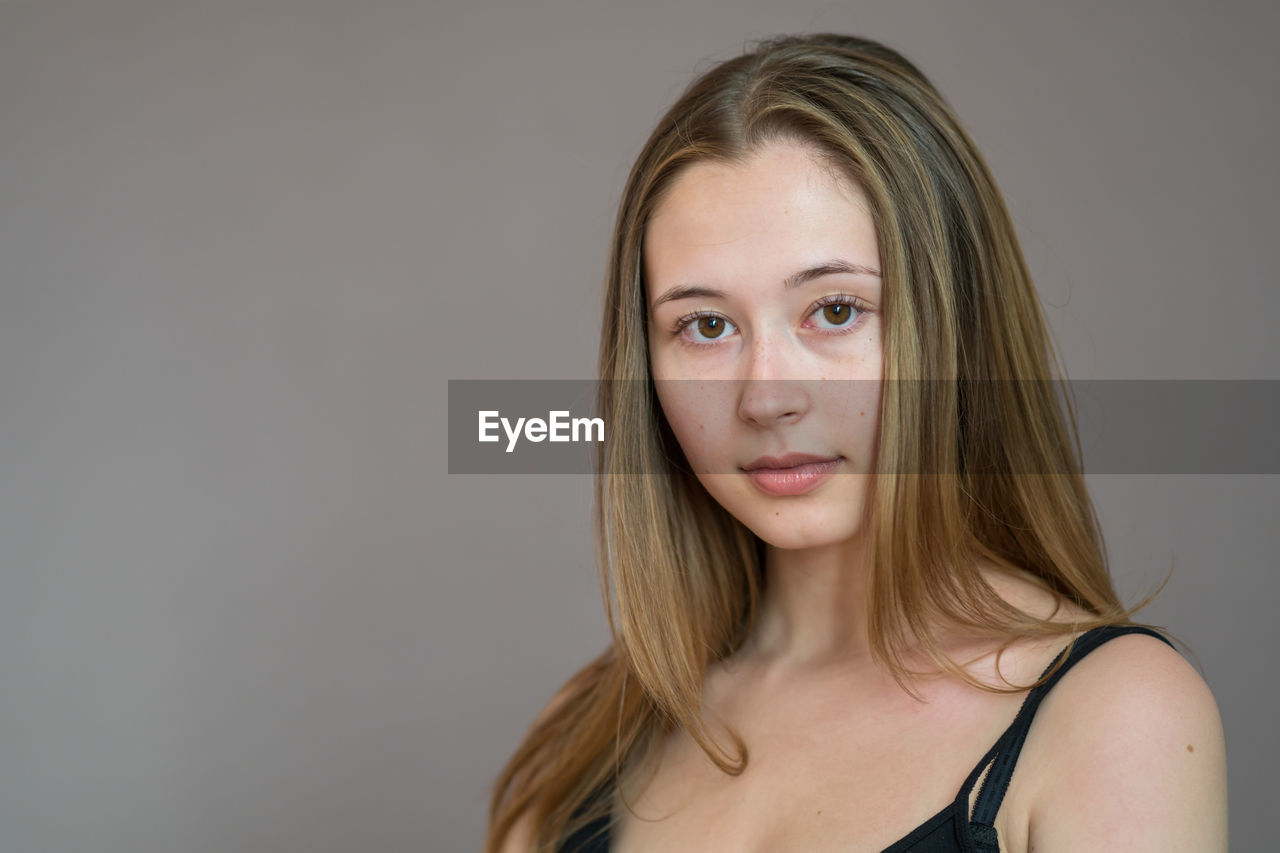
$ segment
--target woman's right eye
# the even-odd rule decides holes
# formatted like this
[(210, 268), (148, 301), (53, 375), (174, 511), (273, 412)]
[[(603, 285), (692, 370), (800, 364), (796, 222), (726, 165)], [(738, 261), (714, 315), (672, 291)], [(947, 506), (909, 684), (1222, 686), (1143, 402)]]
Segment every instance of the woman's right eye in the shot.
[[(685, 316), (680, 319), (673, 330), (673, 334), (678, 334), (686, 341), (695, 345), (701, 345), (708, 342), (713, 342), (728, 336), (730, 330), (734, 328), (733, 324), (720, 315), (706, 312), (702, 312)], [(684, 333), (689, 329), (689, 334)]]

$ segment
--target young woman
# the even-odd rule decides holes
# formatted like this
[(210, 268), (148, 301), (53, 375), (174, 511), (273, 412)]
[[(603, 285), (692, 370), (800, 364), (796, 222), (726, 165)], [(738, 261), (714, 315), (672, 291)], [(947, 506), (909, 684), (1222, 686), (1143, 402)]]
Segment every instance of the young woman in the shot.
[(597, 473), (596, 546), (614, 642), (556, 693), (495, 783), (487, 851), (1032, 851), (1226, 851), (1225, 746), (1218, 710), (1206, 683), (1158, 630), (1134, 624), (1110, 581), (1101, 537), (1072, 442), (1075, 422), (1052, 389), (1057, 370), (1036, 296), (1003, 201), (978, 151), (926, 77), (895, 51), (864, 38), (816, 35), (773, 39), (701, 76), (662, 119), (631, 170), (614, 233), (601, 345), (599, 411), (610, 428)]

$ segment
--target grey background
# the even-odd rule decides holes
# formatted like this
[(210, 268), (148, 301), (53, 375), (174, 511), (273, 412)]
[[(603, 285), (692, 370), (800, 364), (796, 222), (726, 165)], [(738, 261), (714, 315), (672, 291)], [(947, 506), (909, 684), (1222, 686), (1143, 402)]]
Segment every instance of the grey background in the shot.
[[(656, 118), (698, 70), (740, 51), (745, 40), (782, 31), (845, 30), (895, 45), (934, 79), (988, 158), (1010, 206), (1071, 378), (1278, 379), (1276, 273), (1277, 7), (1260, 3), (784, 2), (169, 3), (12, 1), (0, 4), (0, 849), (8, 851), (463, 851), (479, 847), (489, 784), (542, 702), (607, 640), (588, 539), (590, 480), (573, 476), (448, 476), (445, 439), (447, 379), (593, 377), (606, 242), (624, 175)], [(1227, 724), (1234, 850), (1261, 850), (1275, 796), (1276, 476), (1102, 476), (1091, 478), (1122, 593), (1132, 600), (1177, 563), (1173, 581), (1144, 617), (1173, 628), (1195, 647)]]

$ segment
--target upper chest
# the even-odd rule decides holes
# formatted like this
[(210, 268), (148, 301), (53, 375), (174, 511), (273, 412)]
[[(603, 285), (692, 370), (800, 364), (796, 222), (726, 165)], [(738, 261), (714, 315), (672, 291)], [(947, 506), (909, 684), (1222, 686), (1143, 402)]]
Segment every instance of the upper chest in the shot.
[[(970, 772), (1013, 720), (1026, 694), (995, 695), (953, 683), (922, 685), (923, 703), (881, 681), (824, 679), (801, 683), (744, 680), (736, 683), (709, 680), (703, 711), (718, 742), (732, 753), (725, 722), (742, 736), (750, 753), (746, 769), (738, 776), (727, 774), (714, 764), (688, 733), (681, 729), (667, 735), (650, 763), (629, 773), (623, 786), (629, 808), (614, 803), (618, 822), (611, 834), (611, 852), (720, 850), (879, 853), (952, 804)], [(1030, 739), (997, 816), (996, 825), (1004, 851), (1024, 850), (1031, 799), (1046, 744)], [(981, 776), (970, 793), (970, 810), (981, 783)]]

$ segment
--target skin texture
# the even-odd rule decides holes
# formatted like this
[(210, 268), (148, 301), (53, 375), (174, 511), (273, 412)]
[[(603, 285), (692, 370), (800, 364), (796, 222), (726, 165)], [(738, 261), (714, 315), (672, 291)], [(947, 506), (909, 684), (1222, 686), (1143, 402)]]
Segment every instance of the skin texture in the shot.
[[(651, 367), (664, 413), (699, 480), (716, 500), (766, 542), (766, 591), (755, 631), (734, 658), (714, 664), (705, 677), (703, 710), (714, 724), (734, 726), (752, 749), (748, 769), (736, 778), (720, 772), (681, 730), (669, 734), (654, 765), (627, 769), (612, 850), (879, 851), (950, 803), (964, 778), (1016, 714), (1024, 694), (994, 695), (944, 677), (924, 683), (925, 704), (916, 703), (870, 661), (865, 631), (866, 509), (883, 375), (880, 280), (875, 274), (825, 274), (791, 290), (783, 285), (789, 276), (837, 258), (878, 271), (878, 242), (864, 195), (796, 143), (776, 143), (740, 164), (697, 163), (683, 172), (650, 221), (644, 246)], [(996, 823), (1003, 851), (1065, 853), (1087, 850), (1225, 851), (1227, 835), (1225, 744), (1218, 710), (1207, 685), (1179, 653), (1151, 637), (1129, 634), (1098, 647), (1059, 682), (1039, 709)], [(991, 641), (947, 633), (944, 646), (977, 677), (996, 686), (1033, 681), (1066, 643), (1066, 639), (1015, 642), (997, 666)], [(788, 452), (842, 456), (838, 474), (804, 496), (775, 497), (759, 490), (739, 468), (760, 455)], [(1051, 597), (1024, 577), (979, 567), (1009, 602), (1044, 618), (1054, 609)], [(723, 293), (655, 304), (663, 295), (681, 286), (702, 286)], [(856, 297), (865, 313), (823, 309), (817, 300), (842, 295)], [(1063, 622), (1084, 615), (1065, 604), (1054, 618)], [(676, 333), (678, 322), (696, 312), (714, 316), (693, 321)]]

